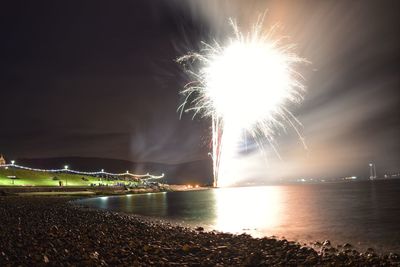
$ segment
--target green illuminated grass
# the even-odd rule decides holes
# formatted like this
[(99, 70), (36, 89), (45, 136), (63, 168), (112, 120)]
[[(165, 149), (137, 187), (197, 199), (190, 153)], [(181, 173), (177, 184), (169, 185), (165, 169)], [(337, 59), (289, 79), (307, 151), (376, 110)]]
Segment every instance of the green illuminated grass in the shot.
[[(39, 172), (27, 170), (15, 169), (10, 169), (0, 168), (0, 186), (59, 186), (59, 181), (62, 181), (65, 187), (67, 181), (69, 186), (90, 186), (90, 184), (94, 184), (98, 185), (100, 183), (104, 184), (113, 185), (119, 182), (126, 182), (121, 180), (111, 181), (107, 181), (106, 179), (97, 177), (72, 174), (58, 173)], [(11, 179), (7, 176), (16, 176), (16, 179)], [(54, 180), (53, 177), (57, 177), (58, 180)], [(84, 176), (85, 180), (83, 178)]]

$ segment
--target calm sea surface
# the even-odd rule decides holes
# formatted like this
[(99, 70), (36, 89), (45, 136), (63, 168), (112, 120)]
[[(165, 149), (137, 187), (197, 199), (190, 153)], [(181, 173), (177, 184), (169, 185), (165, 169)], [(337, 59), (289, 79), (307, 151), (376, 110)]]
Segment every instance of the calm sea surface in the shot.
[(210, 230), (214, 229), (227, 232), (238, 233), (245, 232), (257, 237), (264, 236), (276, 236), (307, 243), (318, 240), (322, 241), (328, 239), (336, 244), (351, 243), (361, 250), (371, 246), (379, 251), (389, 251), (400, 252), (400, 180), (307, 185), (293, 185), (229, 188), (213, 189), (201, 191), (164, 193), (95, 198), (80, 200), (81, 204), (92, 207), (169, 219), (178, 222), (195, 226), (202, 226)]

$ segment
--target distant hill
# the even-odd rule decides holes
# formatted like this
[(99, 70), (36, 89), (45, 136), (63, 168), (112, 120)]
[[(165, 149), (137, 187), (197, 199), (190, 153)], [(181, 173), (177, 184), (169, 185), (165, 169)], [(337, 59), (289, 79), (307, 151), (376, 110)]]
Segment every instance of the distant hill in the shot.
[(164, 172), (168, 183), (175, 184), (197, 183), (202, 184), (212, 184), (212, 166), (210, 160), (202, 160), (177, 164), (167, 164), (146, 162), (144, 163), (138, 163), (125, 160), (100, 158), (78, 157), (61, 157), (59, 158), (49, 158), (17, 159), (17, 163), (20, 165), (36, 168), (50, 169), (53, 168), (63, 168), (64, 165), (68, 165), (71, 169), (85, 171), (99, 171), (102, 169), (109, 172), (124, 172), (128, 170), (135, 173), (149, 173), (158, 175)]

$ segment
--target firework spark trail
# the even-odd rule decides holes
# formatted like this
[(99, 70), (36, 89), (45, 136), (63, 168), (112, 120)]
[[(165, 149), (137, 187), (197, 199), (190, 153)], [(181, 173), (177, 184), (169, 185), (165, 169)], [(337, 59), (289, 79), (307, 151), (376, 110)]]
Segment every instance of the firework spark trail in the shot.
[(181, 112), (193, 111), (193, 117), (200, 114), (201, 116), (211, 118), (212, 124), (212, 151), (211, 155), (213, 163), (214, 186), (218, 185), (221, 164), (229, 169), (229, 159), (232, 155), (234, 146), (239, 142), (244, 133), (248, 133), (262, 149), (263, 145), (263, 139), (267, 141), (275, 152), (279, 155), (276, 145), (275, 137), (279, 129), (287, 130), (288, 126), (294, 129), (305, 147), (304, 139), (301, 135), (299, 128), (301, 124), (288, 109), (289, 105), (300, 103), (303, 98), (304, 88), (302, 83), (303, 78), (295, 69), (296, 65), (308, 62), (293, 52), (294, 44), (282, 45), (284, 37), (274, 38), (276, 27), (272, 27), (269, 31), (263, 32), (263, 17), (260, 18), (249, 33), (243, 35), (234, 21), (230, 20), (234, 33), (225, 46), (215, 41), (212, 45), (203, 42), (203, 49), (198, 53), (190, 53), (179, 58), (177, 62), (183, 65), (186, 71), (193, 80), (185, 86), (181, 93), (184, 97), (184, 100), (179, 108)]

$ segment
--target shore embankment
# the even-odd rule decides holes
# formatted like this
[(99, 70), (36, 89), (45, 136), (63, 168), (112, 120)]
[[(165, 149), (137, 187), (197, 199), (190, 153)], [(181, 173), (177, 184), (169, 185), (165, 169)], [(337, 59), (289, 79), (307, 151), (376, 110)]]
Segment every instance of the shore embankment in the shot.
[(204, 232), (202, 228), (193, 229), (176, 226), (164, 221), (152, 220), (138, 216), (85, 208), (70, 203), (71, 197), (25, 197), (8, 196), (0, 198), (0, 266), (128, 266), (170, 266), (174, 265), (187, 266), (346, 266), (400, 266), (399, 258), (396, 254), (378, 255), (371, 251), (360, 253), (349, 247), (338, 249), (331, 247), (329, 243), (323, 244), (318, 250), (285, 240), (270, 238), (257, 239), (245, 234), (241, 235), (213, 232)]
[(60, 195), (77, 195), (81, 196), (88, 195), (118, 195), (131, 194), (154, 193), (160, 192), (181, 191), (192, 191), (210, 189), (207, 187), (189, 187), (185, 185), (166, 185), (162, 186), (158, 186), (137, 188), (132, 187), (118, 186), (72, 186), (64, 187), (42, 186), (0, 186), (0, 195)]

